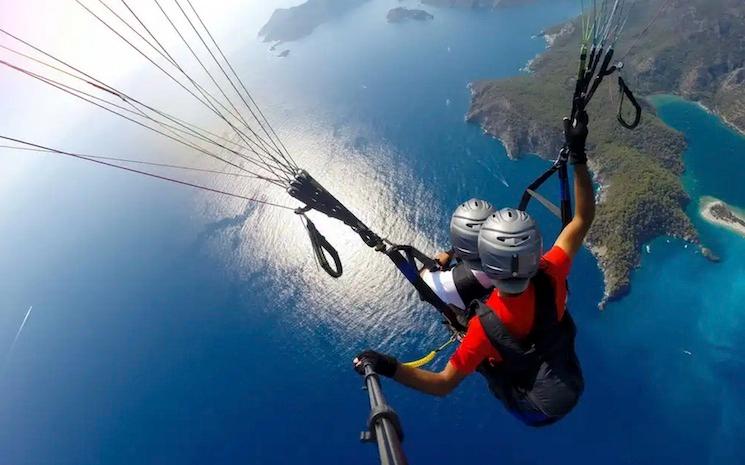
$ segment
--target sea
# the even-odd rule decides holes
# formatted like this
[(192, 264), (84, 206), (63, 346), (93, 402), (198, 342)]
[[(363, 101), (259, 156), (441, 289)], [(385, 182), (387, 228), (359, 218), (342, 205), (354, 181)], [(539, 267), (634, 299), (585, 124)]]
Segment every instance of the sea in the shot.
[[(422, 303), (384, 256), (371, 251), (344, 224), (310, 213), (318, 228), (339, 249), (346, 272), (335, 280), (316, 267), (302, 222), (290, 211), (252, 204), (56, 156), (1, 150), (0, 169), (0, 465), (378, 464), (377, 447), (358, 441), (369, 414), (368, 398), (350, 361), (361, 349), (374, 348), (407, 360), (421, 357), (449, 338), (435, 311)], [(604, 285), (595, 259), (584, 249), (572, 265), (570, 307), (579, 328), (577, 348), (586, 378), (586, 391), (576, 411), (555, 426), (537, 430), (520, 425), (493, 399), (477, 374), (466, 379), (452, 395), (436, 399), (384, 380), (384, 393), (403, 421), (405, 451), (411, 464), (745, 464), (745, 311), (745, 238), (701, 219), (697, 199), (711, 195), (735, 206), (745, 207), (745, 138), (698, 104), (668, 95), (651, 99), (661, 119), (686, 137), (684, 186), (691, 199), (686, 211), (705, 244), (723, 259), (717, 264), (704, 259), (696, 246), (663, 236), (645, 245), (627, 296), (599, 311)], [(447, 227), (451, 210), (466, 198), (481, 197), (501, 206), (516, 206), (523, 188), (550, 163), (533, 155), (510, 161), (500, 143), (466, 120), (470, 81), (521, 75), (524, 65), (547, 47), (538, 33), (579, 13), (578, 1), (548, 1), (490, 12), (429, 8), (435, 20), (392, 25), (384, 17), (399, 1), (375, 0), (317, 28), (309, 37), (270, 50), (255, 34), (274, 8), (293, 2), (251, 2), (235, 7), (215, 34), (296, 160), (373, 229), (395, 243), (413, 244), (430, 253), (448, 248)], [(72, 150), (208, 166), (210, 162), (74, 100), (46, 113), (42, 97), (31, 108), (20, 96), (44, 91), (3, 71), (6, 96), (1, 124), (41, 143)], [(143, 65), (120, 82), (163, 106), (188, 112), (185, 100), (164, 78)], [(281, 189), (238, 179), (201, 175), (191, 180), (295, 207)], [(548, 244), (558, 231), (557, 219), (533, 206)], [(221, 3), (204, 4), (206, 23), (217, 19)], [(431, 368), (442, 368), (453, 348), (438, 356)], [(195, 109), (191, 116), (206, 126), (215, 122)], [(548, 198), (559, 193), (555, 182), (543, 190)]]

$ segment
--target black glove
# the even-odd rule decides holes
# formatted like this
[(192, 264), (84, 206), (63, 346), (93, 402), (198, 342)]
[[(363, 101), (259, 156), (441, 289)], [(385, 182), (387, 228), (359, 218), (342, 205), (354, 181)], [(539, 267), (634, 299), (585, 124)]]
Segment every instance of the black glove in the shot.
[(565, 139), (565, 146), (569, 152), (569, 159), (571, 164), (586, 164), (587, 160), (585, 147), (589, 131), (588, 126), (589, 118), (587, 112), (583, 111), (578, 114), (576, 121), (576, 125), (573, 125), (569, 118), (564, 118), (563, 122)]
[(399, 364), (396, 358), (389, 355), (384, 354), (371, 350), (366, 350), (357, 355), (353, 361), (355, 371), (364, 376), (364, 369), (365, 365), (369, 365), (378, 374), (388, 377), (393, 377), (397, 370)]

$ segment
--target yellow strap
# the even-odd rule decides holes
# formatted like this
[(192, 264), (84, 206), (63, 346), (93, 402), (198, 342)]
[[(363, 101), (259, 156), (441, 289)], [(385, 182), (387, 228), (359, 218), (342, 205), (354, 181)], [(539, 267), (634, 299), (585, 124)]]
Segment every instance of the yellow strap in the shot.
[(433, 350), (428, 354), (420, 359), (408, 362), (402, 364), (406, 366), (418, 368), (427, 364), (431, 362), (435, 357), (438, 352)]
[(456, 341), (456, 337), (454, 334), (446, 343), (442, 345), (438, 348), (430, 352), (422, 358), (408, 362), (401, 363), (403, 364), (401, 365), (417, 368), (421, 367), (431, 362), (435, 358), (438, 353), (447, 347), (451, 344)]

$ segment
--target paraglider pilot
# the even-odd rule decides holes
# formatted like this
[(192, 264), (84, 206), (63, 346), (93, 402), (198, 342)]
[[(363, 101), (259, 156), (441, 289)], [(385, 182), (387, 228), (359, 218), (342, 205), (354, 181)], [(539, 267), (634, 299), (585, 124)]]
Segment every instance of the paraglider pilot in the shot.
[(463, 263), (478, 266), (495, 287), (483, 302), (477, 299), (467, 305), (468, 327), (460, 345), (442, 371), (435, 372), (403, 365), (392, 356), (369, 350), (360, 353), (354, 360), (355, 369), (360, 373), (367, 363), (379, 374), (427, 394), (445, 396), (456, 388), (465, 377), (477, 371), (485, 377), (492, 392), (511, 413), (527, 425), (539, 427), (551, 424), (566, 416), (578, 402), (584, 388), (584, 382), (574, 345), (576, 330), (567, 306), (567, 281), (575, 255), (580, 249), (593, 221), (595, 213), (594, 193), (585, 150), (588, 119), (586, 112), (581, 112), (574, 123), (564, 119), (564, 133), (574, 174), (575, 214), (549, 250), (544, 252), (542, 235), (535, 220), (526, 212), (508, 208), (491, 212), (482, 224), (470, 247), (478, 251), (478, 257), (471, 257)]

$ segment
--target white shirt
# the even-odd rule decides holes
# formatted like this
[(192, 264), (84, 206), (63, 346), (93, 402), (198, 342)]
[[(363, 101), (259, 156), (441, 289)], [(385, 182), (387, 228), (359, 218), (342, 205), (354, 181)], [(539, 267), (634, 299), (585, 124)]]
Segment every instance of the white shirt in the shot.
[[(452, 271), (441, 271), (431, 272), (428, 270), (424, 270), (421, 275), (424, 281), (438, 296), (442, 300), (447, 304), (451, 304), (464, 309), (466, 305), (458, 292), (455, 285)], [(489, 278), (483, 271), (477, 270), (470, 270), (471, 272), (485, 289), (493, 288), (493, 284)]]

